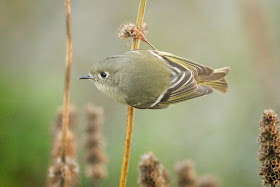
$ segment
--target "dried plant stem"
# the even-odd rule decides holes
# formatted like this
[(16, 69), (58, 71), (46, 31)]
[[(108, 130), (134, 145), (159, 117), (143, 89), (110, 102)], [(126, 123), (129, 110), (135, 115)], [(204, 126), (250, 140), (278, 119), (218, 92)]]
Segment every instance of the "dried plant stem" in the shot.
[[(137, 28), (141, 28), (141, 24), (142, 26), (145, 10), (147, 0), (140, 0), (140, 2), (138, 14), (137, 18), (136, 25)], [(131, 49), (134, 50), (139, 48), (140, 43), (140, 39), (138, 39), (134, 38), (133, 41), (133, 43)]]
[(124, 148), (122, 165), (121, 172), (120, 182), (119, 186), (121, 187), (125, 187), (126, 186), (127, 178), (129, 163), (131, 146), (132, 136), (133, 127), (134, 109), (135, 111), (134, 107), (130, 106), (128, 107), (127, 122), (125, 139), (125, 143)]
[[(132, 136), (133, 127), (134, 111), (135, 110), (134, 107), (130, 106), (128, 106), (127, 121), (126, 131), (124, 148), (122, 164), (120, 180), (119, 187), (124, 187), (126, 186), (128, 171), (130, 155), (131, 146)], [(147, 0), (140, 0), (140, 2), (138, 14), (137, 18), (136, 25), (140, 29), (143, 22), (143, 21), (145, 10)], [(140, 44), (140, 40), (135, 38), (134, 37), (133, 42), (131, 49), (133, 50), (138, 49)]]
[(252, 52), (254, 60), (254, 64), (259, 70), (262, 83), (264, 95), (269, 95), (272, 100), (278, 98), (279, 93), (277, 89), (274, 88), (277, 83), (277, 78), (271, 75), (278, 75), (277, 70), (277, 64), (279, 63), (279, 59), (276, 51), (274, 45), (275, 45), (273, 41), (270, 37), (273, 31), (270, 27), (269, 23), (266, 18), (265, 13), (262, 6), (259, 1), (244, 0), (240, 0), (241, 4), (241, 13), (243, 14), (245, 27), (248, 33), (248, 41), (250, 45), (251, 43)]
[[(65, 83), (64, 94), (63, 116), (62, 121), (62, 141), (64, 146), (64, 150), (67, 146), (67, 142), (66, 140), (68, 131), (69, 117), (69, 112), (70, 84), (71, 67), (72, 59), (72, 40), (71, 21), (71, 13), (70, 0), (65, 0), (66, 21), (66, 23), (67, 41), (66, 64)], [(62, 151), (65, 152), (65, 151), (66, 150)]]

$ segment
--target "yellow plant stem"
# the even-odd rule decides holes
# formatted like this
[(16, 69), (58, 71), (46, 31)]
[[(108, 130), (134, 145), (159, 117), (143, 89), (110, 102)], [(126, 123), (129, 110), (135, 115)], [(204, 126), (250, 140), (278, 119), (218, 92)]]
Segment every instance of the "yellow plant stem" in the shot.
[(62, 128), (62, 142), (64, 146), (63, 147), (62, 160), (64, 161), (65, 154), (65, 150), (67, 143), (66, 141), (68, 129), (69, 119), (69, 112), (70, 92), (70, 79), (71, 73), (72, 53), (72, 40), (71, 21), (71, 13), (70, 0), (65, 0), (66, 21), (67, 44), (66, 45), (67, 49), (66, 54), (66, 63), (65, 82), (64, 94), (63, 109)]
[(128, 107), (127, 122), (126, 131), (124, 148), (122, 165), (120, 182), (119, 186), (121, 187), (125, 187), (126, 185), (127, 178), (128, 172), (129, 163), (131, 146), (132, 136), (133, 127), (134, 113), (135, 110), (134, 107), (130, 106)]
[[(133, 128), (134, 110), (135, 110), (134, 107), (130, 106), (128, 106), (127, 121), (126, 131), (124, 148), (122, 164), (120, 180), (119, 187), (126, 187), (128, 171), (131, 148), (132, 134)], [(140, 0), (140, 2), (138, 14), (137, 18), (136, 25), (140, 29), (143, 22), (143, 21), (145, 10), (147, 0)], [(140, 41), (139, 39), (135, 39), (134, 37), (132, 46), (131, 50), (139, 49)]]

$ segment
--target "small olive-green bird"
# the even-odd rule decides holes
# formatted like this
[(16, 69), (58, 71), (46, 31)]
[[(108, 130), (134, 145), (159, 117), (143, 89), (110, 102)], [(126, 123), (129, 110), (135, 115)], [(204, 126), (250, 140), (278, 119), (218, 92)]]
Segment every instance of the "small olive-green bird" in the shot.
[(173, 104), (209, 94), (215, 91), (223, 94), (227, 92), (228, 85), (225, 78), (230, 69), (229, 67), (214, 69), (210, 67), (196, 63), (169, 53), (154, 50), (133, 50), (122, 55), (114, 56), (106, 58), (95, 64), (88, 75), (79, 78), (92, 80), (98, 89), (102, 92), (108, 95), (119, 102), (125, 104), (141, 109), (160, 109), (168, 107), (171, 104)]

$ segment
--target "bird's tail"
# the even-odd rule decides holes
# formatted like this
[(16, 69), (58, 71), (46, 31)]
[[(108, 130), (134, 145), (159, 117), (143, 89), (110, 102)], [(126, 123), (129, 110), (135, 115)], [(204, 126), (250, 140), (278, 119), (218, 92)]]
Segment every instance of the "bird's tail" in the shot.
[(206, 76), (202, 75), (198, 75), (196, 78), (198, 82), (199, 85), (207, 85), (211, 87), (214, 90), (220, 93), (224, 94), (227, 92), (228, 86), (227, 81), (226, 83), (225, 77), (230, 70), (230, 68), (228, 67), (223, 67), (225, 68), (215, 69), (214, 72), (210, 75)]

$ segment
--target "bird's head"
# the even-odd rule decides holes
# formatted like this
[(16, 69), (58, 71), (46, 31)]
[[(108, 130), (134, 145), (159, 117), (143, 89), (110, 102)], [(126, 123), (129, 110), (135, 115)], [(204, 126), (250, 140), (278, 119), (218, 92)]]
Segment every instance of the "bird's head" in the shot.
[(108, 89), (108, 88), (117, 86), (120, 80), (120, 73), (119, 73), (122, 68), (121, 67), (121, 56), (112, 56), (114, 57), (109, 57), (98, 62), (94, 64), (89, 74), (81, 77), (78, 79), (85, 79), (92, 80), (95, 84), (99, 90), (104, 91), (104, 89)]

